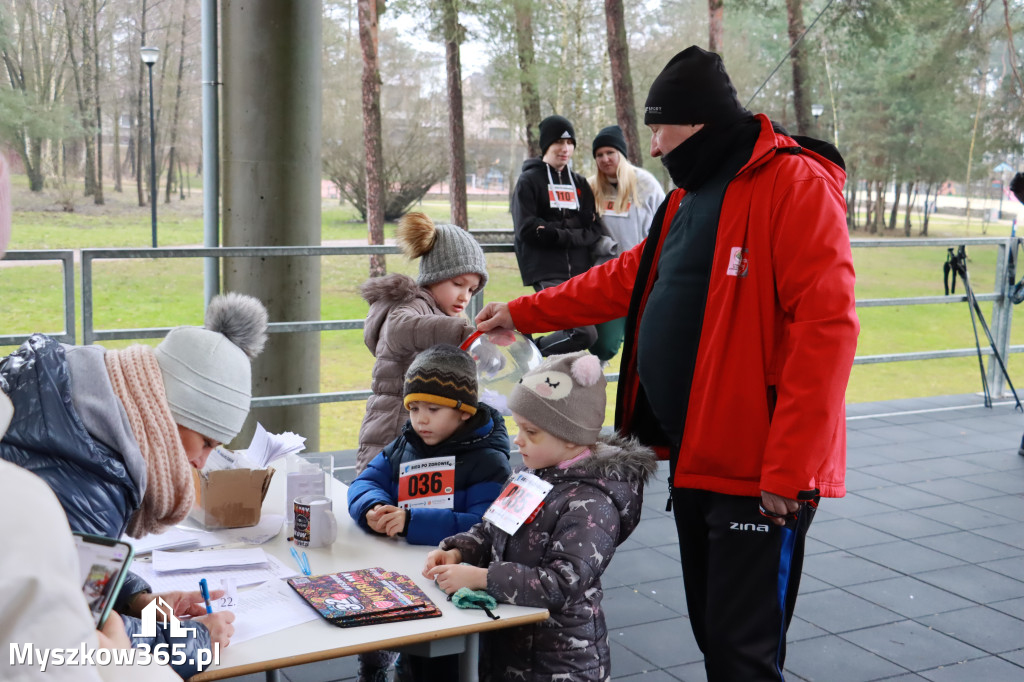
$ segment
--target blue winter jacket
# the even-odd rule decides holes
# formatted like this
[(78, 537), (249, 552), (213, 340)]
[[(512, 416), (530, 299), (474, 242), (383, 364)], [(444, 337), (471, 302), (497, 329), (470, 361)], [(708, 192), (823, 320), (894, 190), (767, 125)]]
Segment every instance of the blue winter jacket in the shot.
[[(132, 515), (141, 505), (140, 490), (129, 474), (122, 455), (90, 436), (73, 405), (71, 375), (62, 345), (49, 336), (34, 333), (17, 351), (0, 361), (0, 389), (7, 393), (14, 406), (14, 415), (8, 431), (0, 441), (0, 458), (29, 470), (47, 483), (60, 501), (73, 531), (118, 538), (122, 535)], [(127, 633), (135, 646), (146, 642), (151, 648), (158, 644), (184, 644), (184, 664), (171, 667), (185, 679), (199, 671), (194, 663), (196, 649), (210, 649), (210, 636), (206, 627), (196, 622), (196, 637), (173, 637), (158, 623), (156, 638), (133, 637), (142, 631), (140, 619), (122, 615)], [(134, 573), (128, 573), (113, 609), (123, 613), (130, 597), (140, 592), (149, 592), (149, 585)]]
[(452, 456), (456, 456), (454, 505), (452, 509), (411, 508), (407, 520), (406, 538), (410, 544), (435, 545), (448, 536), (465, 531), (481, 521), (482, 516), (501, 490), (510, 473), (509, 454), (510, 444), (503, 418), (495, 409), (481, 402), (477, 411), (452, 437), (434, 446), (427, 446), (407, 421), (401, 435), (386, 447), (349, 486), (348, 503), (350, 516), (365, 530), (372, 532), (366, 521), (366, 513), (377, 504), (397, 505), (400, 464), (413, 460)]

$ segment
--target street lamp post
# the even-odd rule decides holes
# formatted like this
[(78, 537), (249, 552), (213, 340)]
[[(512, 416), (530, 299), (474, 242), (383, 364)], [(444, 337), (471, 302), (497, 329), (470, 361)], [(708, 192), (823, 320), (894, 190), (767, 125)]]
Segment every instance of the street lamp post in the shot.
[(824, 106), (820, 104), (811, 104), (811, 112), (814, 118), (815, 122), (815, 127), (816, 131), (818, 130), (819, 120), (824, 111)]
[(151, 165), (150, 171), (152, 247), (157, 248), (157, 203), (158, 189), (156, 183), (155, 128), (152, 68), (159, 56), (159, 47), (143, 46), (140, 51), (142, 60), (148, 68), (149, 76), (149, 108), (150, 130)]

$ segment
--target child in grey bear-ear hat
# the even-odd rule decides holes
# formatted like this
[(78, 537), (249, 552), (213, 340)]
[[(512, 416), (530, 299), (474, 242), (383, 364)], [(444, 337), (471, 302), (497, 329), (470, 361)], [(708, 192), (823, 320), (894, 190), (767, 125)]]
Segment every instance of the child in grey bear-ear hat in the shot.
[(522, 525), (511, 534), (486, 518), (470, 530), (445, 539), (427, 557), (423, 573), (450, 595), (463, 587), (486, 591), (500, 603), (547, 608), (551, 615), (548, 621), (481, 634), (481, 679), (547, 682), (553, 679), (570, 679), (576, 682), (603, 682), (610, 678), (610, 654), (601, 601), (601, 577), (618, 546), (627, 539), (640, 521), (644, 485), (658, 465), (654, 453), (634, 440), (600, 434), (605, 415), (606, 383), (598, 358), (587, 351), (548, 357), (539, 367), (527, 373), (512, 392), (508, 403), (520, 431), (515, 438), (528, 473), (553, 486), (538, 506), (532, 502), (522, 508)]

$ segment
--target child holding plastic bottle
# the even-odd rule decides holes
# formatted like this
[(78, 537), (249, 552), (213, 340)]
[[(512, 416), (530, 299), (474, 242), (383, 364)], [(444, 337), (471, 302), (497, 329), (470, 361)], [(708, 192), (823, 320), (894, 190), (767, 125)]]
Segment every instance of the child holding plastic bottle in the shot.
[(367, 280), (360, 288), (360, 293), (371, 306), (364, 327), (364, 342), (375, 358), (371, 384), (372, 396), (368, 399), (364, 418), (360, 429), (356, 471), (360, 473), (381, 450), (401, 433), (407, 419), (402, 397), (404, 376), (414, 357), (420, 352), (440, 343), (459, 346), (475, 329), (464, 313), (472, 296), (483, 288), (488, 278), (484, 254), (478, 243), (466, 230), (451, 224), (436, 224), (423, 213), (406, 214), (399, 222), (396, 238), (408, 258), (420, 258), (419, 273), (416, 279), (397, 273)]

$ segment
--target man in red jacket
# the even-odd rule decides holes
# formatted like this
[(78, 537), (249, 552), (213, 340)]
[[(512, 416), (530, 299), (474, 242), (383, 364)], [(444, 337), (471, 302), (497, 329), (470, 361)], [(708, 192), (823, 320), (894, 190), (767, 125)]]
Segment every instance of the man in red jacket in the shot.
[(489, 303), (477, 317), (478, 328), (513, 327), (528, 333), (628, 317), (616, 409), (616, 429), (661, 449), (670, 462), (670, 502), (674, 507), (689, 615), (710, 681), (783, 680), (786, 634), (799, 588), (805, 537), (819, 499), (845, 495), (845, 391), (853, 361), (859, 327), (854, 308), (854, 277), (842, 189), (845, 176), (839, 151), (824, 142), (788, 136), (765, 117), (743, 109), (719, 56), (693, 46), (675, 56), (651, 86), (644, 121), (652, 130), (651, 156), (660, 157), (678, 188), (668, 196), (656, 215), (648, 238), (632, 250), (561, 285), (505, 304)]

